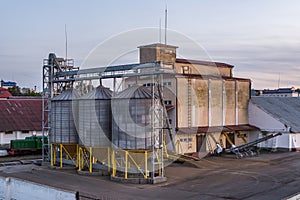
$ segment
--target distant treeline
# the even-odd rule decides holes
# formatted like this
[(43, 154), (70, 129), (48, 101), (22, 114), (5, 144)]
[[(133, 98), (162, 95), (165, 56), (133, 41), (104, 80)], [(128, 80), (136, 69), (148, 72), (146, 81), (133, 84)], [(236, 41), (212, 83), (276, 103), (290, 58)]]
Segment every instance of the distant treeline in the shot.
[(41, 94), (36, 92), (32, 90), (27, 91), (29, 92), (23, 93), (22, 94), (20, 87), (18, 86), (13, 86), (15, 87), (8, 88), (8, 91), (14, 96), (41, 96)]

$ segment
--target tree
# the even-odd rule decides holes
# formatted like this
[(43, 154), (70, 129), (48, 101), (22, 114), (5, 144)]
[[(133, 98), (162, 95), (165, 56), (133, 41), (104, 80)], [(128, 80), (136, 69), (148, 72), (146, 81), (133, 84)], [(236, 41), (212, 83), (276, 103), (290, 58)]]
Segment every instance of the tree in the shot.
[(15, 86), (11, 88), (8, 88), (9, 92), (14, 96), (41, 96), (41, 94), (39, 93), (34, 92), (36, 91), (29, 90), (25, 93), (21, 93), (21, 90), (19, 86)]
[(21, 96), (20, 88), (17, 86), (13, 86), (15, 87), (8, 88), (8, 91), (14, 96)]

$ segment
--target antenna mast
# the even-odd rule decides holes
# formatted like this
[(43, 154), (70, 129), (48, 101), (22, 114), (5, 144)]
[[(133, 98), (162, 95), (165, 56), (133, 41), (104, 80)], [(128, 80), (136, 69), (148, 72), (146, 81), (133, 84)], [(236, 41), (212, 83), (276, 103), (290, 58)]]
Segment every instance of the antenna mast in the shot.
[(68, 46), (67, 41), (67, 26), (65, 23), (65, 54), (66, 66), (67, 64), (67, 44)]
[(165, 12), (165, 46), (167, 43), (167, 7), (166, 5)]
[(161, 45), (161, 19), (160, 17), (159, 26), (159, 42)]

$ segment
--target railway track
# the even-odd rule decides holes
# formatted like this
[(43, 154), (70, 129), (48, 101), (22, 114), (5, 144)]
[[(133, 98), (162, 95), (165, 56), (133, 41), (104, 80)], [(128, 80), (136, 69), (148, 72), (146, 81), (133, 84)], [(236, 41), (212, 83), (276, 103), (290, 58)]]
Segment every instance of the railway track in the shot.
[(42, 159), (34, 159), (30, 160), (19, 160), (4, 162), (0, 162), (0, 167), (8, 166), (23, 165), (27, 165), (32, 164), (41, 165), (42, 161)]

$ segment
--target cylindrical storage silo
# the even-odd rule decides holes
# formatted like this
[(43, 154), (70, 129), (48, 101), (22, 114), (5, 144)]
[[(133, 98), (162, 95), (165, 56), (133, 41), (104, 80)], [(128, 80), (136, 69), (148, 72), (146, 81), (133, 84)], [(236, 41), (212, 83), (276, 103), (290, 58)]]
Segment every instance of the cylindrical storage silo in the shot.
[(79, 126), (79, 133), (80, 145), (91, 147), (96, 147), (111, 146), (111, 125), (112, 127), (111, 118), (111, 101), (112, 91), (102, 86), (99, 86), (94, 90), (78, 99), (79, 115), (78, 128)]
[[(119, 93), (119, 94), (112, 98), (112, 137), (113, 147), (126, 150), (149, 149), (155, 144), (154, 137), (154, 132), (152, 126), (152, 111), (153, 97), (151, 92), (146, 88), (142, 86), (136, 86), (130, 87)], [(158, 104), (158, 99), (155, 97), (154, 103)], [(158, 129), (154, 130), (157, 132)]]
[(76, 129), (75, 122), (77, 115), (77, 108), (76, 104), (73, 100), (79, 97), (78, 91), (74, 89), (68, 89), (52, 99), (51, 102), (51, 122), (50, 141), (51, 143), (68, 144), (78, 143), (78, 134)]

